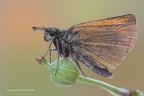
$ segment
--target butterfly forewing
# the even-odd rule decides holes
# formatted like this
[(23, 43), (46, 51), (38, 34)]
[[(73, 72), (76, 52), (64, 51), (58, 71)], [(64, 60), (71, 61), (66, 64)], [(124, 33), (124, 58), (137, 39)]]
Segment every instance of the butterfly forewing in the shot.
[(73, 40), (73, 42), (79, 42), (80, 44), (76, 46), (76, 47), (85, 52), (95, 59), (95, 61), (101, 66), (99, 67), (110, 69), (115, 69), (115, 67), (119, 65), (124, 59), (125, 57), (132, 48), (134, 46), (137, 36), (136, 20), (134, 15), (130, 14), (126, 14), (128, 15), (119, 16), (105, 19), (94, 21), (78, 24), (70, 28), (69, 31), (73, 33), (77, 33), (77, 34), (74, 38), (72, 35), (69, 39)]
[(126, 15), (118, 16), (104, 19), (94, 21), (82, 23), (76, 25), (70, 28), (71, 29), (78, 27), (87, 26), (87, 27), (90, 26), (97, 26), (101, 25), (99, 26), (104, 25), (111, 25), (126, 24), (136, 24), (136, 20), (134, 15), (132, 14), (128, 14)]

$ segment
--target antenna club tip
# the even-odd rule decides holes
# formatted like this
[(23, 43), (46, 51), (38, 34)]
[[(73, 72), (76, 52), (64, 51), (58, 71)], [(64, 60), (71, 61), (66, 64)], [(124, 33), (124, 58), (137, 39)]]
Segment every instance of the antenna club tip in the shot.
[(38, 27), (34, 27), (33, 25), (32, 29), (35, 31), (37, 28)]
[(37, 27), (33, 26), (32, 28), (34, 31), (39, 30), (45, 30), (45, 28), (43, 27)]

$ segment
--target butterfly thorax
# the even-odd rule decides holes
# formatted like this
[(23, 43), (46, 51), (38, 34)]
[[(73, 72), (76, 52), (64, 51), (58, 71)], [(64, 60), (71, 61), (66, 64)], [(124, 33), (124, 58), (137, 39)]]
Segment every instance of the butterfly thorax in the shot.
[(53, 40), (53, 43), (55, 46), (60, 55), (61, 56), (68, 57), (69, 55), (69, 45), (70, 45), (68, 41), (68, 32), (64, 30), (60, 31), (57, 35), (56, 34)]

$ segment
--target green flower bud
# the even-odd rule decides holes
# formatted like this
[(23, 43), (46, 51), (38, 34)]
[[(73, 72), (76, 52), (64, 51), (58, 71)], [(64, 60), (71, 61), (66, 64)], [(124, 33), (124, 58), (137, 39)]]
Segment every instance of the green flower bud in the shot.
[(80, 74), (80, 72), (77, 67), (73, 61), (67, 58), (63, 58), (65, 57), (62, 58), (58, 58), (60, 59), (55, 61), (51, 64), (50, 65), (49, 67), (50, 71), (50, 77), (54, 84), (59, 85), (57, 86), (68, 87), (75, 84), (76, 81)]
[(112, 94), (113, 94), (120, 96), (144, 96), (144, 93), (138, 90), (131, 91), (123, 88), (119, 88), (117, 87), (104, 82), (90, 78), (86, 77), (80, 75), (80, 71), (77, 68), (74, 62), (67, 58), (60, 58), (60, 59), (55, 61), (51, 64), (49, 64), (49, 63), (43, 56), (42, 59), (36, 59), (39, 63), (40, 64), (44, 65), (44, 66), (49, 68), (50, 70), (50, 75), (51, 79), (53, 82), (55, 84), (62, 87), (68, 87), (75, 84), (76, 80), (77, 81), (89, 84), (94, 84), (101, 87), (106, 90)]

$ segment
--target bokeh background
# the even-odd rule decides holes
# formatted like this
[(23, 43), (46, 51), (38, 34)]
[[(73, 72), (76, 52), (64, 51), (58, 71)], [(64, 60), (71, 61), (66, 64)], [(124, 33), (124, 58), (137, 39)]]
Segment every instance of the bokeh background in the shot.
[[(86, 75), (93, 78), (98, 79), (116, 86), (125, 88), (130, 89), (138, 89), (144, 91), (144, 11), (143, 13), (144, 5), (144, 0), (0, 0), (0, 96), (62, 96), (111, 96), (110, 94), (100, 88), (96, 86), (78, 83), (71, 87), (67, 88), (62, 88), (54, 85), (50, 80), (48, 70), (36, 62), (35, 58), (39, 58), (40, 56), (44, 54), (48, 47), (48, 43), (43, 40), (43, 33), (40, 31), (33, 31), (31, 27), (34, 26), (57, 27), (61, 29), (66, 29), (78, 23), (95, 20), (131, 13), (135, 15), (137, 19), (137, 24), (139, 31), (138, 39), (135, 46), (131, 52), (126, 58), (124, 62), (114, 71), (113, 71), (115, 75), (113, 79), (109, 79), (99, 76), (84, 66), (82, 64), (82, 67)], [(14, 89), (21, 89), (34, 90), (32, 91), (7, 91)], [(52, 59), (56, 59), (55, 52)]]

